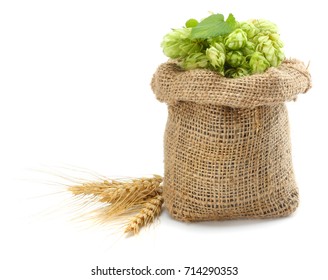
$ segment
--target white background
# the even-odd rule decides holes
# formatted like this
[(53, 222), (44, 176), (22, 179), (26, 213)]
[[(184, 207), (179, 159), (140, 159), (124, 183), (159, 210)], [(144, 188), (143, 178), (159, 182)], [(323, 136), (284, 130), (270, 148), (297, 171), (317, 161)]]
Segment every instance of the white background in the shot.
[[(122, 268), (150, 266), (155, 269), (168, 267), (182, 270), (186, 266), (239, 266), (240, 275), (230, 279), (327, 279), (326, 263), (327, 257), (327, 137), (325, 133), (327, 129), (327, 39), (323, 1), (198, 1), (191, 0), (185, 1), (82, 1), (65, 0), (47, 1), (11, 1), (0, 1), (0, 201), (1, 229), (0, 233), (1, 279), (99, 279), (90, 275), (90, 270), (96, 266)], [(58, 195), (46, 195), (65, 190), (46, 183), (57, 177), (50, 174), (54, 169), (69, 173), (67, 166), (82, 168), (108, 176), (136, 176), (156, 173), (163, 174), (163, 133), (166, 120), (166, 105), (157, 102), (150, 88), (150, 80), (158, 65), (167, 60), (160, 48), (161, 38), (173, 27), (181, 27), (190, 16), (200, 19), (208, 16), (208, 11), (219, 12), (227, 15), (231, 11), (239, 21), (254, 18), (266, 18), (279, 25), (287, 57), (295, 57), (309, 63), (313, 79), (313, 89), (288, 106), (290, 118), (294, 166), (300, 193), (301, 204), (295, 214), (288, 218), (273, 220), (214, 222), (186, 224), (172, 220), (164, 210), (158, 225), (142, 231), (136, 238), (124, 238), (105, 227), (87, 225), (71, 221), (67, 211), (70, 198), (64, 191)], [(194, 279), (180, 273), (175, 279)], [(150, 277), (155, 280), (169, 277)]]

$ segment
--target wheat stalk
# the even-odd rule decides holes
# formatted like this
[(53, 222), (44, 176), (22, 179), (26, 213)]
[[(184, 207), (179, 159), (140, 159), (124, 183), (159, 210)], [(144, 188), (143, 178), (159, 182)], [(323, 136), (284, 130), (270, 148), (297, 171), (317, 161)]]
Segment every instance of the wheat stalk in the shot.
[(125, 229), (125, 233), (130, 234), (137, 234), (140, 230), (141, 227), (148, 225), (154, 221), (159, 215), (161, 212), (161, 208), (164, 200), (161, 194), (157, 194), (157, 195), (149, 199), (145, 202), (143, 207), (139, 213), (132, 218), (128, 224)]

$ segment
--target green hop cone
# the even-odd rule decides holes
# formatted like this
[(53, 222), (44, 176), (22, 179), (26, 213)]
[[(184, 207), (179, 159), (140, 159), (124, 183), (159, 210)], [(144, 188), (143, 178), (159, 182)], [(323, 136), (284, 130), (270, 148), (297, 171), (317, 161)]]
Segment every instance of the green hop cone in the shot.
[(247, 34), (247, 38), (250, 39), (252, 38), (260, 32), (260, 30), (256, 27), (255, 26), (252, 22), (241, 22), (240, 25), (240, 29), (241, 29)]
[(168, 44), (162, 44), (163, 51), (166, 56), (170, 58), (178, 58), (180, 53), (179, 44), (172, 44), (166, 43)]
[(270, 34), (269, 37), (272, 42), (273, 46), (275, 49), (275, 54), (277, 58), (278, 62), (277, 66), (279, 66), (281, 63), (285, 58), (285, 57), (284, 53), (282, 49), (284, 45), (280, 38), (279, 34), (273, 33), (274, 34)]
[(235, 68), (240, 66), (245, 63), (246, 60), (245, 57), (242, 52), (238, 51), (231, 51), (227, 53), (226, 57), (226, 61), (230, 66), (235, 67)]
[(162, 44), (166, 44), (169, 43), (174, 44), (180, 42), (180, 41), (185, 39), (189, 39), (191, 34), (191, 28), (180, 28), (178, 29), (172, 29), (172, 31), (166, 34), (163, 39)]
[(238, 50), (244, 47), (247, 41), (247, 33), (241, 29), (240, 28), (235, 30), (226, 37), (225, 42), (225, 46), (229, 49), (234, 50)]
[(204, 53), (193, 53), (188, 56), (181, 62), (181, 66), (186, 70), (190, 70), (198, 68), (207, 68), (207, 67), (209, 63), (207, 57)]
[(196, 53), (201, 51), (202, 47), (196, 42), (189, 40), (183, 40), (185, 41), (181, 43), (179, 47), (180, 51), (179, 53), (179, 57), (185, 57), (191, 54)]
[(259, 52), (255, 52), (251, 57), (249, 63), (250, 69), (252, 74), (257, 73), (262, 73), (270, 67), (270, 64), (263, 54)]
[(279, 34), (275, 33), (270, 34), (268, 35), (270, 40), (273, 42), (275, 48), (282, 48), (284, 45), (280, 38)]
[(218, 37), (209, 38), (207, 39), (207, 43), (210, 45), (214, 45), (216, 43), (222, 43), (223, 48), (225, 48), (224, 45), (224, 37), (222, 36), (216, 36)]
[(278, 32), (278, 28), (277, 25), (267, 20), (261, 19), (257, 19), (259, 20), (251, 20), (251, 23), (257, 28), (261, 31), (267, 33), (276, 33)]
[(169, 33), (165, 35), (161, 44), (161, 46), (165, 55), (171, 58), (178, 58), (180, 54), (180, 44), (184, 41), (190, 36), (191, 30), (192, 29), (186, 28), (183, 28), (179, 29), (174, 29)]
[(237, 67), (239, 68), (232, 68), (228, 69), (225, 73), (225, 76), (231, 78), (238, 78), (250, 75), (249, 70), (245, 68), (241, 67)]
[(188, 20), (185, 24), (186, 27), (188, 28), (192, 28), (197, 26), (199, 22), (195, 19), (192, 18)]
[(240, 51), (242, 52), (244, 56), (248, 56), (253, 54), (255, 52), (256, 48), (256, 47), (255, 43), (251, 42), (252, 41), (247, 41), (245, 45)]
[(282, 50), (280, 49), (278, 44), (273, 42), (268, 35), (266, 36), (260, 36), (258, 39), (258, 44), (256, 48), (256, 50), (262, 53), (270, 64), (270, 65), (275, 67), (279, 66), (284, 57)]
[(200, 44), (198, 42), (190, 40), (189, 38), (191, 33), (191, 28), (183, 28), (179, 29), (174, 29), (169, 33), (165, 35), (161, 44), (161, 46), (165, 55), (171, 58), (178, 58), (185, 57), (191, 54), (192, 53), (200, 52), (202, 48)]
[(225, 48), (223, 44), (221, 43), (214, 43), (207, 49), (206, 50), (206, 56), (211, 66), (215, 69), (220, 73), (223, 73), (224, 66), (226, 58), (225, 52)]
[(276, 54), (278, 61), (278, 65), (277, 65), (278, 67), (285, 58), (285, 55), (283, 51), (280, 49), (276, 49), (275, 55)]

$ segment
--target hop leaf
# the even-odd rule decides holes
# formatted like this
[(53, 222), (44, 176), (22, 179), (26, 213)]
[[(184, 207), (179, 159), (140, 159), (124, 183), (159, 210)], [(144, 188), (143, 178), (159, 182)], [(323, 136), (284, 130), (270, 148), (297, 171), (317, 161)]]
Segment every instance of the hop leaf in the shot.
[(224, 21), (224, 16), (221, 14), (213, 14), (208, 17), (202, 20), (196, 27), (192, 28), (191, 38), (194, 39), (207, 39), (207, 38), (219, 36), (228, 34), (234, 30), (237, 24), (236, 20), (235, 19), (232, 14), (229, 14), (229, 15), (226, 21)]
[(241, 29), (236, 29), (236, 30), (229, 34), (226, 39), (225, 42), (225, 46), (230, 49), (232, 50), (236, 50), (240, 49), (244, 47), (247, 41), (247, 34)]

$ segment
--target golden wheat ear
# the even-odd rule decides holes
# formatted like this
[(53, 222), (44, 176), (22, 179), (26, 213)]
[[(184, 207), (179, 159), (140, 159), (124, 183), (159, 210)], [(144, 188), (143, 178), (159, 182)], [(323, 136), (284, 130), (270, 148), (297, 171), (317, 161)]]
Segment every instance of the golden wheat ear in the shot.
[(163, 202), (163, 198), (161, 194), (158, 194), (155, 196), (147, 199), (144, 204), (140, 211), (136, 215), (131, 218), (125, 229), (125, 233), (130, 234), (137, 234), (143, 226), (146, 226), (150, 224), (160, 215), (162, 207)]
[(160, 175), (155, 175), (150, 178), (124, 179), (116, 180), (105, 180), (92, 182), (88, 182), (76, 185), (68, 186), (68, 190), (75, 196), (82, 198), (86, 202), (89, 200), (96, 201), (102, 203), (101, 211), (93, 211), (93, 219), (104, 222), (118, 221), (122, 224), (126, 224), (125, 233), (128, 234), (137, 234), (143, 226), (147, 226), (154, 222), (161, 212), (163, 203), (162, 190), (162, 183), (163, 179)]

